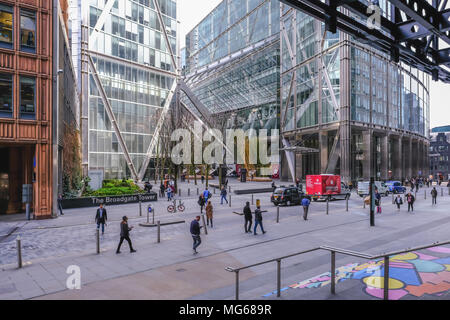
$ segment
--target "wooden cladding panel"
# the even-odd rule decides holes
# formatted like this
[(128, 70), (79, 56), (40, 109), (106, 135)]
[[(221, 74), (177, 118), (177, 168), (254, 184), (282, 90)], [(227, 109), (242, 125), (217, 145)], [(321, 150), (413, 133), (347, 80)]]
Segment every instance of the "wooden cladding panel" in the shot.
[(18, 68), (22, 71), (30, 72), (35, 73), (38, 71), (37, 68), (36, 58), (21, 56), (18, 59)]
[(50, 0), (44, 1), (46, 0), (20, 0), (19, 2), (23, 4), (30, 5), (36, 7), (38, 7), (40, 2), (43, 4), (47, 3), (51, 3), (51, 1)]
[(14, 139), (14, 128), (15, 124), (13, 123), (4, 122), (0, 122), (0, 142), (2, 138), (3, 139)]
[(0, 52), (0, 68), (5, 68), (12, 69), (14, 65), (14, 54), (4, 53), (6, 52)]
[(38, 127), (34, 124), (27, 124), (21, 123), (17, 126), (18, 130), (17, 138), (21, 140), (37, 140), (37, 131)]

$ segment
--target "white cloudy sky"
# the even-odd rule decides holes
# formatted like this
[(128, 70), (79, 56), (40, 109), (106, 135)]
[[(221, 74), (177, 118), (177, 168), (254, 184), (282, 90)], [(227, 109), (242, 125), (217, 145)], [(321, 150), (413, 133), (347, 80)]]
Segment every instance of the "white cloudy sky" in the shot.
[[(184, 37), (195, 26), (213, 9), (222, 1), (220, 0), (178, 0), (179, 6), (178, 18), (180, 22), (181, 43), (181, 47), (184, 47), (185, 41)], [(436, 83), (433, 82), (431, 86), (431, 126), (433, 127), (445, 125), (450, 125), (450, 84)]]

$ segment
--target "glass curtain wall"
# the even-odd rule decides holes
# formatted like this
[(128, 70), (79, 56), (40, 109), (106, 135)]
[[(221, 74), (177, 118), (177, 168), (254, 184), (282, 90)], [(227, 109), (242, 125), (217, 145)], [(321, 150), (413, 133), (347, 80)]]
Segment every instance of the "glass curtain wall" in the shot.
[[(116, 118), (136, 170), (139, 171), (146, 154), (162, 109), (174, 80), (173, 76), (163, 71), (175, 71), (152, 0), (116, 0), (111, 11), (107, 16), (104, 26), (90, 45), (92, 50), (100, 55), (93, 54), (94, 62)], [(97, 169), (104, 170), (105, 178), (130, 178), (130, 173), (116, 135), (91, 75), (89, 81), (89, 169)], [(176, 0), (158, 0), (159, 2), (173, 53), (177, 53), (177, 41)], [(107, 2), (103, 0), (90, 0), (82, 3), (89, 8), (89, 33), (92, 38), (94, 28)]]

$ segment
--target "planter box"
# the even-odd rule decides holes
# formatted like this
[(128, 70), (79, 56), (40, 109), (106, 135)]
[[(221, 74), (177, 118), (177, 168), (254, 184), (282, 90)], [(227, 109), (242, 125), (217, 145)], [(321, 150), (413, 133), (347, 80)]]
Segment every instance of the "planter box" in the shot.
[(97, 197), (93, 197), (72, 199), (68, 199), (62, 200), (62, 205), (63, 209), (81, 208), (90, 207), (97, 207), (101, 204), (104, 204), (106, 206), (127, 204), (134, 203), (138, 203), (139, 201), (146, 202), (154, 202), (158, 200), (158, 195), (155, 193), (147, 193), (149, 194), (129, 195), (115, 196)]

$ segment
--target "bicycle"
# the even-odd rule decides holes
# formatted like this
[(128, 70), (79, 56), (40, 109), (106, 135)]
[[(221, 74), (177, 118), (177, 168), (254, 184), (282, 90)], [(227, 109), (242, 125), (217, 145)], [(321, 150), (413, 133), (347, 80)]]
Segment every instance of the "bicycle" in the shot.
[(176, 208), (180, 212), (184, 212), (185, 210), (184, 202), (183, 204), (181, 201), (181, 199), (178, 206), (176, 207), (176, 201), (175, 199), (175, 204), (172, 204), (167, 207), (167, 211), (170, 213), (172, 213), (176, 212), (175, 209)]

